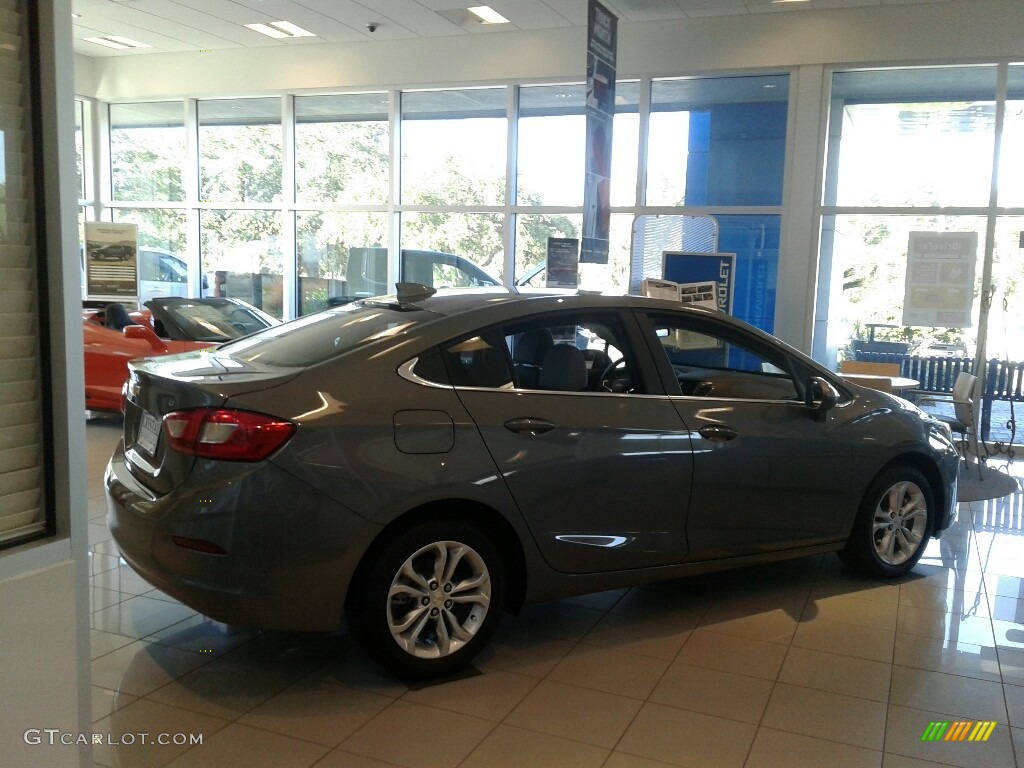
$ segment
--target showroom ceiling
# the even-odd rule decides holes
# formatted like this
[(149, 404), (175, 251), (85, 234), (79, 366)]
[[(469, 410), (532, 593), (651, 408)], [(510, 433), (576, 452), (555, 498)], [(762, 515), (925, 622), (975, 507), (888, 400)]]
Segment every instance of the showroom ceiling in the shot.
[[(510, 21), (506, 24), (483, 24), (466, 11), (466, 6), (480, 4), (485, 0), (261, 0), (73, 0), (75, 52), (94, 57), (310, 44), (394, 40), (585, 26), (587, 0), (489, 0), (488, 4)], [(780, 2), (771, 0), (604, 0), (604, 4), (623, 21), (636, 22), (732, 15), (941, 2), (971, 3), (976, 0), (815, 0)], [(313, 33), (310, 37), (271, 38), (243, 25), (287, 21)], [(112, 38), (142, 43), (145, 47), (110, 48), (86, 38)]]

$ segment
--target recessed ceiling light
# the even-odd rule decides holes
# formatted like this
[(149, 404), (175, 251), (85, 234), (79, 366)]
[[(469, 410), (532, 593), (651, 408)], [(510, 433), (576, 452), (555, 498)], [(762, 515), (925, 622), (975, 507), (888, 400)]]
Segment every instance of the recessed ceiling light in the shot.
[(82, 14), (78, 13), (72, 13), (72, 18), (77, 19), (78, 19), (82, 18)]
[(469, 7), (466, 10), (478, 18), (482, 23), (489, 24), (496, 24), (509, 23), (509, 20), (493, 9), (488, 6), (484, 5), (483, 6)]
[(107, 47), (118, 49), (146, 48), (152, 46), (122, 36), (108, 35), (110, 36), (84, 38), (86, 41)]
[(243, 25), (248, 28), (274, 38), (315, 37), (315, 33), (309, 31), (287, 21), (276, 21), (266, 24), (260, 23)]

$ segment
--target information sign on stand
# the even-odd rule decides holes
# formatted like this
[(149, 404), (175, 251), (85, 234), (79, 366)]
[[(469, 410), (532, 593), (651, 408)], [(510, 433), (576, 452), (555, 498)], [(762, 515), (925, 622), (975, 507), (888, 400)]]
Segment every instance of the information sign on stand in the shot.
[(84, 266), (87, 297), (91, 299), (99, 298), (138, 299), (138, 261), (137, 224), (114, 224), (99, 222), (85, 222), (85, 243)]

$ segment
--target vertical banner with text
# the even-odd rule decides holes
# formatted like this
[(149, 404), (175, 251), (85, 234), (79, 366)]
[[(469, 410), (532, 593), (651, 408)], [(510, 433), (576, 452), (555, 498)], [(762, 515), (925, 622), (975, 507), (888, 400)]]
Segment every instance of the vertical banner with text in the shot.
[(609, 258), (610, 198), (610, 181), (616, 69), (617, 18), (595, 0), (589, 0), (588, 12), (585, 175), (583, 231), (580, 263), (607, 263)]

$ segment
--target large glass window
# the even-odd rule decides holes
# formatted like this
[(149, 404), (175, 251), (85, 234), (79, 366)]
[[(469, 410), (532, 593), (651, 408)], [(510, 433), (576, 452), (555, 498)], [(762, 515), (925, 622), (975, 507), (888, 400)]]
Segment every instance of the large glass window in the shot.
[(401, 220), (402, 225), (401, 242), (403, 251), (413, 249), (436, 251), (460, 256), (471, 262), (483, 272), (478, 279), (497, 284), (502, 283), (504, 250), (503, 237), (504, 215), (496, 213), (475, 213), (414, 212), (403, 214)]
[(142, 303), (154, 297), (171, 296), (189, 297), (188, 265), (186, 258), (186, 234), (185, 212), (181, 210), (139, 208), (141, 209), (114, 209), (113, 218), (116, 223), (133, 223), (138, 225), (138, 249), (137, 254), (139, 298)]
[[(948, 349), (962, 355), (973, 354), (977, 333), (982, 258), (985, 250), (985, 218), (978, 215), (958, 215), (944, 210), (952, 206), (988, 207), (995, 135), (996, 67), (960, 67), (874, 70), (836, 73), (833, 78), (830, 136), (821, 242), (821, 263), (814, 353), (824, 364), (881, 353), (928, 356), (935, 350)], [(977, 237), (971, 323), (953, 327), (903, 326), (910, 233), (975, 233)], [(846, 206), (886, 208), (878, 213), (844, 213)], [(935, 277), (939, 291), (942, 276)], [(907, 210), (897, 215), (893, 208)]]
[(517, 164), (518, 168), (517, 200), (520, 205), (568, 206), (582, 206), (584, 185), (585, 112), (585, 84), (567, 84), (566, 85), (532, 86), (521, 88), (518, 130)]
[(658, 206), (699, 205), (781, 205), (787, 123), (788, 75), (764, 75), (714, 78), (683, 78), (655, 80), (652, 84), (647, 170), (647, 205)]
[(467, 89), (405, 92), (402, 96), (402, 204), (412, 205), (495, 206), (504, 203), (507, 136), (507, 97), (505, 88)]
[(547, 238), (579, 238), (582, 226), (582, 215), (578, 214), (565, 215), (555, 214), (521, 214), (517, 216), (516, 249), (516, 284), (523, 284), (533, 287), (544, 287), (546, 283)]
[(112, 195), (115, 201), (181, 201), (185, 200), (182, 172), (186, 157), (186, 139), (183, 102), (176, 101), (110, 105), (110, 140)]
[(998, 198), (1000, 207), (1024, 207), (1024, 174), (1020, 173), (1024, 165), (1024, 63), (1009, 66), (1008, 75), (1008, 93), (1001, 145)]
[(1024, 355), (1024, 306), (1019, 295), (1024, 287), (1021, 280), (1024, 269), (1024, 216), (1002, 216), (997, 219), (993, 258), (993, 300), (989, 317), (986, 347), (986, 357), (1021, 362)]
[(78, 184), (78, 196), (81, 200), (85, 198), (84, 149), (84, 102), (77, 100), (75, 102), (75, 139), (76, 161), (76, 169)]
[(611, 206), (631, 206), (636, 204), (636, 193), (639, 140), (639, 107), (640, 85), (636, 80), (616, 83), (615, 113), (613, 120), (613, 137), (611, 191)]
[(379, 293), (379, 290), (363, 291), (368, 261), (383, 266), (386, 278), (387, 252), (386, 246), (387, 216), (383, 213), (304, 211), (298, 213), (296, 221), (299, 295), (299, 314), (307, 314), (327, 307), (332, 299), (341, 300), (358, 298), (360, 293)]
[(389, 155), (388, 96), (384, 93), (368, 93), (321, 96), (295, 97), (296, 191), (297, 200), (304, 203), (369, 204), (385, 205), (388, 199)]
[(280, 201), (282, 197), (282, 152), (281, 101), (277, 98), (256, 98), (250, 99), (208, 100), (198, 102), (200, 191), (200, 199), (205, 202), (267, 203)]
[(113, 209), (113, 221), (120, 223), (133, 223), (138, 225), (138, 242), (141, 247), (152, 247), (164, 249), (183, 255), (186, 250), (186, 216), (184, 210), (176, 209), (136, 208), (138, 209)]
[(209, 295), (231, 297), (242, 299), (279, 318), (283, 318), (283, 261), (280, 242), (281, 228), (281, 215), (274, 211), (224, 210), (201, 210), (201, 260)]
[(837, 153), (833, 153), (836, 206), (985, 206), (989, 199), (994, 140), (996, 67), (951, 68), (878, 70), (866, 72), (837, 73), (833, 79), (833, 103), (842, 107), (839, 131), (842, 139)]
[[(963, 350), (963, 355), (972, 355), (975, 346), (978, 309), (977, 295), (981, 277), (980, 256), (984, 239), (985, 225), (983, 217), (863, 214), (826, 217), (823, 240), (831, 244), (832, 285), (829, 290), (829, 321), (827, 331), (829, 358), (826, 364), (835, 365), (839, 359), (865, 359), (864, 354), (889, 353), (905, 357), (913, 354), (930, 355), (929, 346), (939, 343)], [(979, 245), (974, 284), (970, 289), (974, 298), (971, 327), (948, 328), (903, 326), (903, 315), (907, 276), (907, 254), (911, 232), (975, 232)]]

